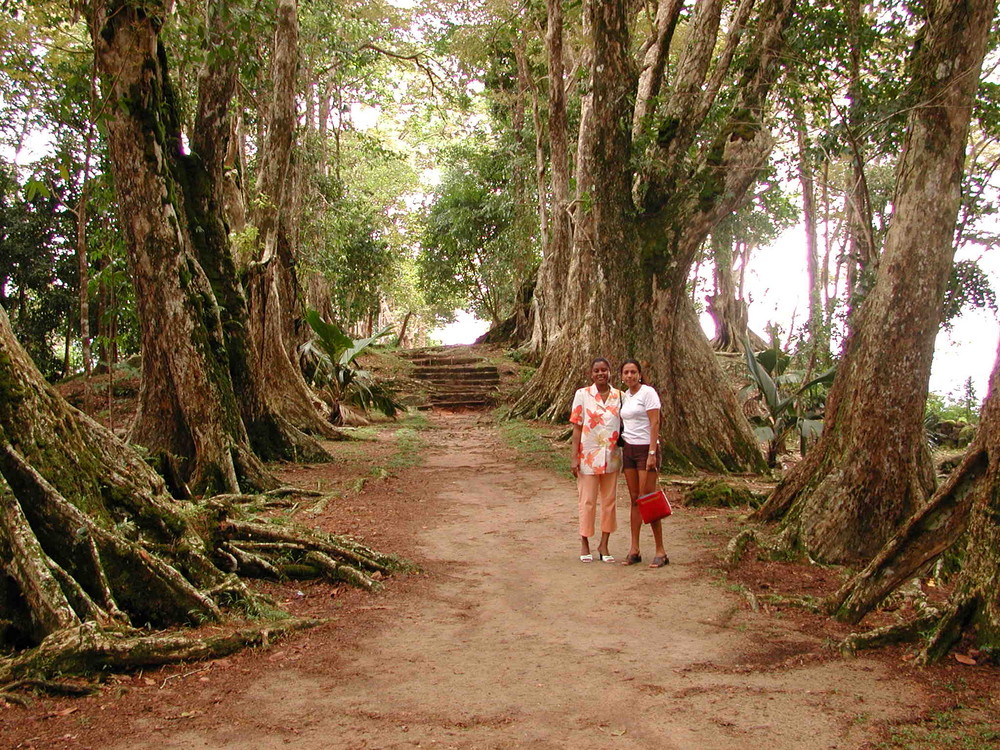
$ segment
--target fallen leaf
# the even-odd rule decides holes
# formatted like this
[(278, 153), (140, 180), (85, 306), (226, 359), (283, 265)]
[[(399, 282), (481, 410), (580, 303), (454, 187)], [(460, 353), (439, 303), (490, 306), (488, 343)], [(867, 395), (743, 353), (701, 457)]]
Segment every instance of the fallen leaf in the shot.
[(610, 731), (610, 735), (618, 737), (625, 735), (627, 730), (624, 728), (618, 729)]
[(966, 655), (957, 653), (953, 655), (957, 662), (965, 665), (974, 666), (977, 664), (976, 660)]

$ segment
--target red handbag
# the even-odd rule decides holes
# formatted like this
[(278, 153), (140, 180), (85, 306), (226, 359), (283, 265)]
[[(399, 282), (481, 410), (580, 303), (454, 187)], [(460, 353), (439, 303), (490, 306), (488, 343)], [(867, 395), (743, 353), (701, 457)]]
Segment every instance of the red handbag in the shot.
[(666, 517), (672, 514), (672, 509), (662, 488), (655, 491), (639, 497), (636, 502), (643, 522), (647, 524)]

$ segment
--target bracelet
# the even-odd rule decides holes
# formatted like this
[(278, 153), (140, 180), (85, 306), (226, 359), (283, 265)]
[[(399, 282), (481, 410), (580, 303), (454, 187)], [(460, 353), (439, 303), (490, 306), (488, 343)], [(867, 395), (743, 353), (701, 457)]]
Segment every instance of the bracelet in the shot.
[(656, 455), (656, 451), (654, 450), (650, 450), (649, 453), (649, 455)]

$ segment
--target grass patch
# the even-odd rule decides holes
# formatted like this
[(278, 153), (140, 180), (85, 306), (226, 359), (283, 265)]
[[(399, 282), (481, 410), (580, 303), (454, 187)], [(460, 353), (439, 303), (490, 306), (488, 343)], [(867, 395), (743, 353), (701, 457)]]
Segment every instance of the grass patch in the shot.
[(570, 466), (569, 445), (552, 442), (551, 428), (542, 427), (520, 420), (508, 420), (500, 423), (499, 428), (504, 440), (512, 447), (523, 462), (535, 466), (543, 466), (562, 474), (570, 474)]
[(925, 718), (910, 723), (889, 727), (889, 738), (873, 746), (878, 750), (991, 750), (1000, 746), (1000, 727), (980, 710), (968, 706), (958, 705), (950, 709), (936, 712)]
[(396, 429), (393, 435), (395, 446), (394, 454), (387, 460), (387, 466), (390, 471), (414, 467), (423, 463), (422, 451), (424, 446), (424, 441), (418, 430), (411, 426)]

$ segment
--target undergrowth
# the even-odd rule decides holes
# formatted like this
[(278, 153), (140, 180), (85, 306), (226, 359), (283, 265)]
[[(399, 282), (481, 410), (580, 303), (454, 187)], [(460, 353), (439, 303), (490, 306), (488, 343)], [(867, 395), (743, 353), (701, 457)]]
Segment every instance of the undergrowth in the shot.
[(540, 426), (520, 420), (500, 421), (499, 428), (505, 441), (516, 451), (519, 458), (526, 464), (548, 468), (562, 474), (570, 474), (570, 449), (567, 443), (553, 441), (552, 426)]

